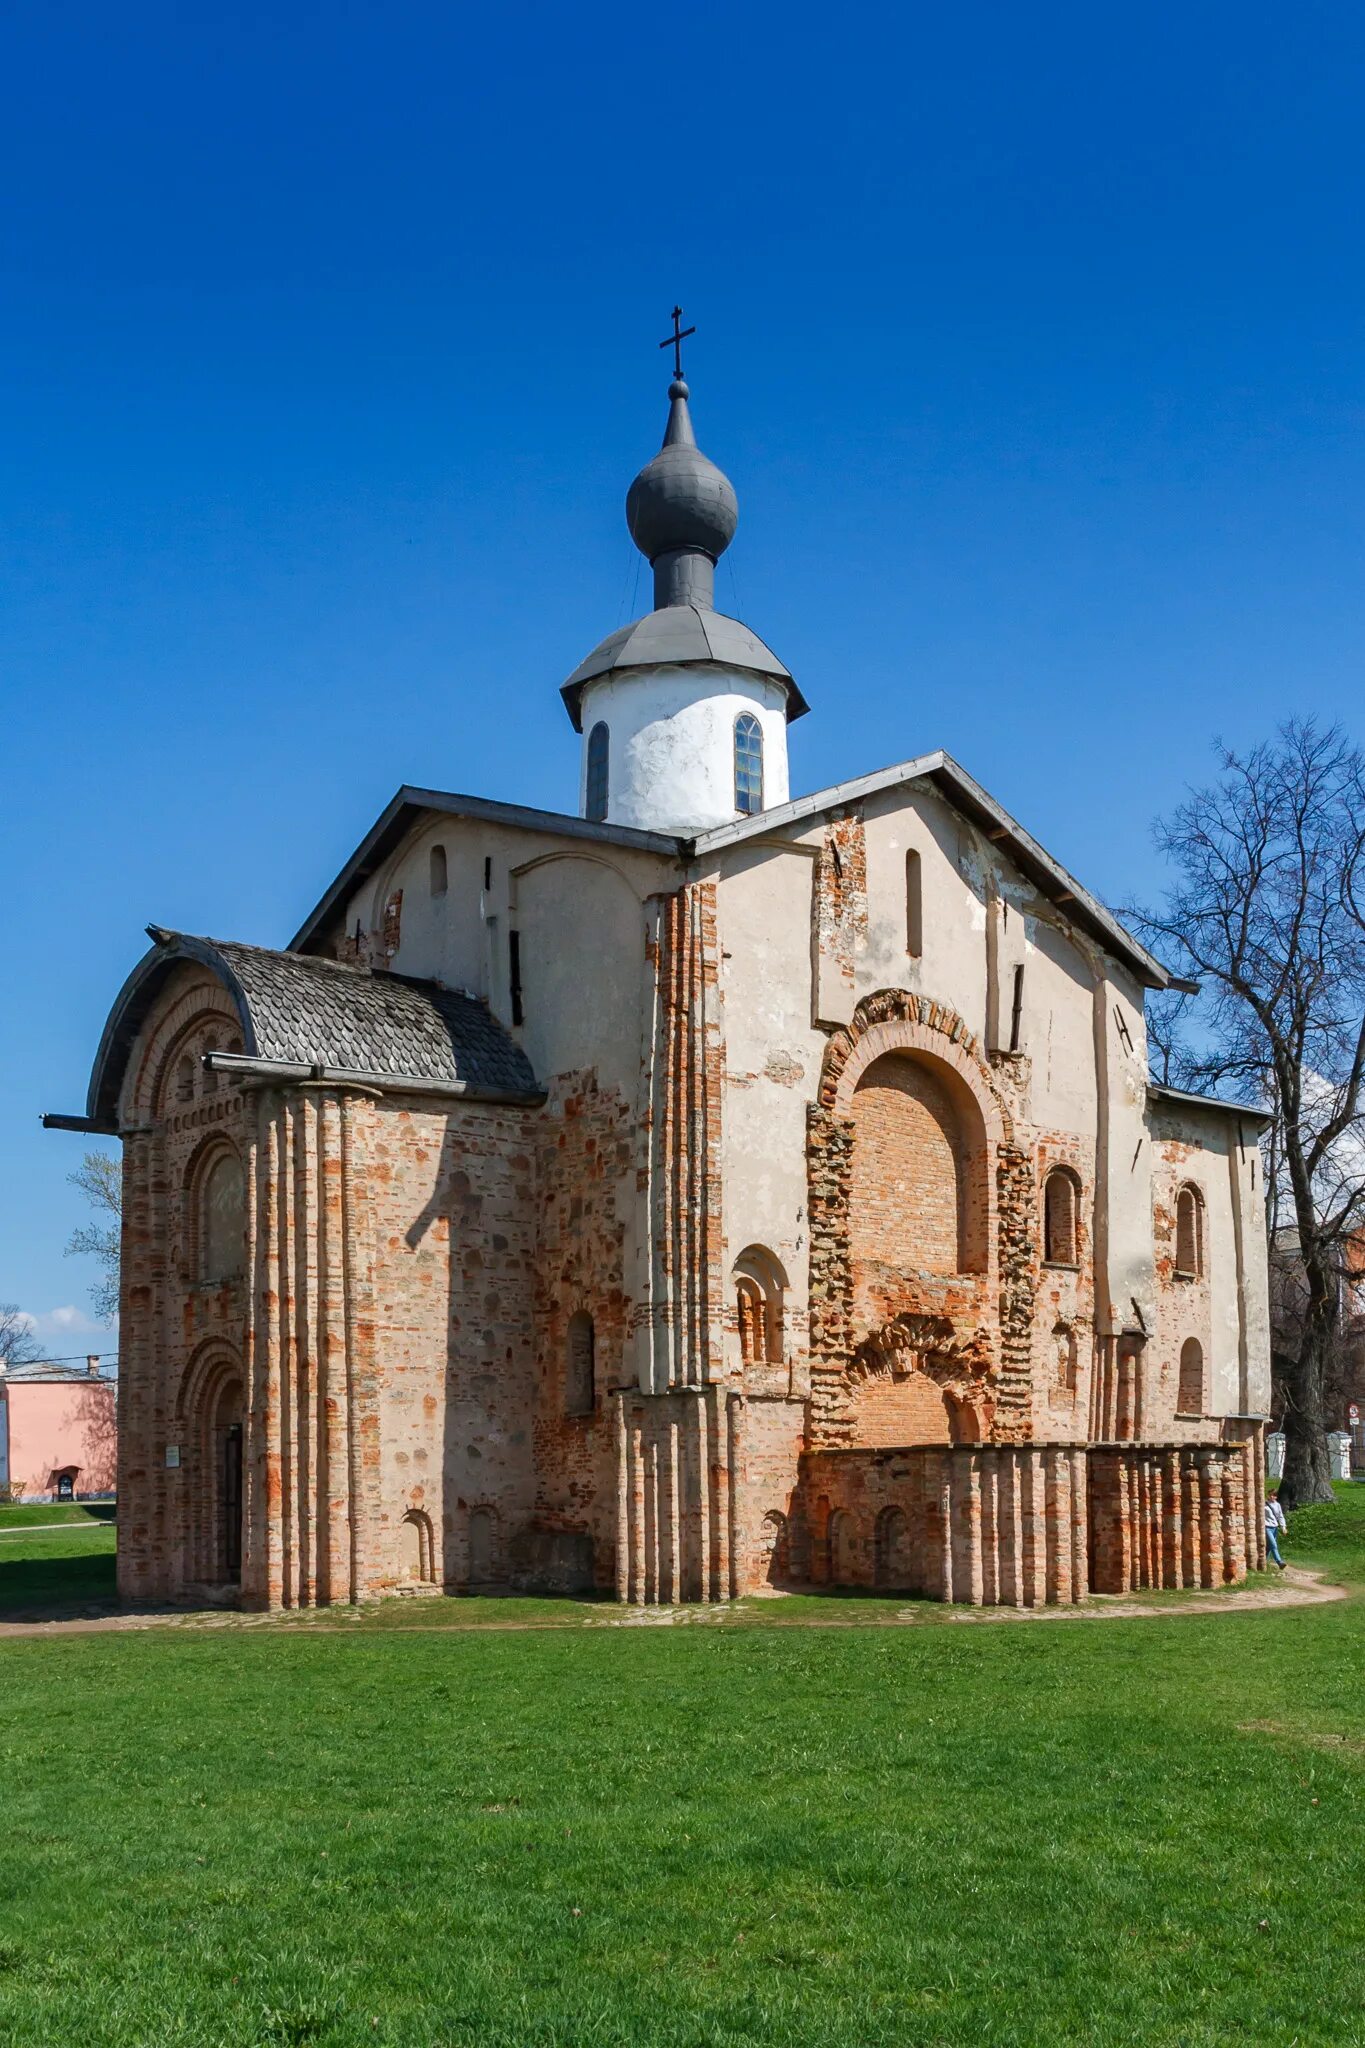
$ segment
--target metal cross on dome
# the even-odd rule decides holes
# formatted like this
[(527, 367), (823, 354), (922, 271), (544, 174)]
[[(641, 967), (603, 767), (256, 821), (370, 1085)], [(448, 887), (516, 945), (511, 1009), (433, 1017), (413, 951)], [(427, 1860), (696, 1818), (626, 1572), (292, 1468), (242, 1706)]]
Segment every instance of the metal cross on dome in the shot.
[(684, 329), (680, 325), (684, 310), (676, 304), (672, 311), (674, 332), (657, 345), (662, 349), (672, 346), (675, 356), (674, 378), (681, 380), (683, 376), (681, 358), (681, 340), (696, 333), (695, 325)]

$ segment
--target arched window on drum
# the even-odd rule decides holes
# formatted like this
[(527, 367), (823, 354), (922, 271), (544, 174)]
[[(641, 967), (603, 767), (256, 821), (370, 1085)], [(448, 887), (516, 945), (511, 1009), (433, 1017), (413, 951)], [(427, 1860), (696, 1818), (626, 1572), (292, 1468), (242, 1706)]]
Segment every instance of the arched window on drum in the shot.
[(588, 738), (586, 770), (585, 815), (589, 821), (602, 822), (607, 818), (609, 798), (609, 729), (605, 723), (600, 721), (592, 727)]
[(757, 717), (750, 713), (742, 713), (734, 723), (734, 797), (736, 810), (743, 815), (755, 815), (763, 810), (763, 743), (761, 726)]

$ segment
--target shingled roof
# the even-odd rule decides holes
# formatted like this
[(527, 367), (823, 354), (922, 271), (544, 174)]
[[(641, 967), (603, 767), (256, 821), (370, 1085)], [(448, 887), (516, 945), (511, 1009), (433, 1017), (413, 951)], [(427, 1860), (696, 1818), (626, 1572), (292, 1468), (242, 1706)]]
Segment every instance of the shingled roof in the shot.
[(86, 1114), (92, 1127), (113, 1132), (117, 1127), (117, 1104), (133, 1042), (170, 972), (178, 963), (195, 962), (214, 972), (231, 997), (241, 1026), (244, 1062), (261, 1062), (364, 1080), (434, 1085), (439, 1092), (486, 1100), (537, 1102), (544, 1097), (526, 1057), (481, 999), (431, 982), (229, 941), (216, 941), (149, 927), (154, 943), (125, 983), (108, 1020), (92, 1074)]

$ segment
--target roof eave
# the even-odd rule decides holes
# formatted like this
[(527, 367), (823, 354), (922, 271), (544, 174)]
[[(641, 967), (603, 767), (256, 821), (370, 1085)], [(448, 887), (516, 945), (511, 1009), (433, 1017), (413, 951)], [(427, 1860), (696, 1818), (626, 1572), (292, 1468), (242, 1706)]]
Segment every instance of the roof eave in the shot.
[(1156, 1098), (1196, 1110), (1217, 1113), (1254, 1124), (1261, 1128), (1269, 1126), (1274, 1120), (1274, 1113), (1259, 1106), (1175, 1088), (1163, 1083), (1151, 1082), (1148, 1086), (1147, 1092), (1149, 1099)]
[[(658, 663), (633, 663), (617, 664), (613, 662), (588, 675), (579, 674), (561, 687), (560, 693), (574, 730), (582, 734), (581, 695), (589, 685), (609, 677), (613, 679), (648, 672), (657, 667)], [(788, 725), (808, 713), (810, 707), (799, 687), (789, 675), (718, 660), (713, 662), (690, 661), (675, 665), (702, 669), (713, 667), (731, 674), (752, 674), (766, 681), (780, 683), (786, 693), (786, 718)]]

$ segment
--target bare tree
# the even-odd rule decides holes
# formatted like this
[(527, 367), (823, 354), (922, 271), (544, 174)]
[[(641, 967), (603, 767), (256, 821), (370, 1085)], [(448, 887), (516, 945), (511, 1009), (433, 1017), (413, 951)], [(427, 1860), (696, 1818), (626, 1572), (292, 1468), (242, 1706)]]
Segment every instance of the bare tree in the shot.
[(1156, 825), (1156, 841), (1177, 875), (1160, 910), (1129, 909), (1128, 917), (1199, 990), (1181, 1003), (1155, 1003), (1158, 1058), (1171, 1078), (1216, 1092), (1249, 1094), (1273, 1111), (1266, 1171), (1267, 1230), (1274, 1245), (1292, 1230), (1303, 1277), (1296, 1356), (1282, 1358), (1287, 1456), (1281, 1492), (1288, 1506), (1331, 1499), (1325, 1408), (1326, 1383), (1336, 1357), (1340, 1275), (1346, 1241), (1365, 1220), (1365, 760), (1339, 729), (1294, 722), (1245, 756), (1220, 746), (1221, 776)]
[(119, 1308), (122, 1180), (119, 1160), (105, 1152), (85, 1153), (80, 1170), (68, 1176), (70, 1183), (80, 1189), (94, 1209), (97, 1220), (74, 1231), (66, 1247), (66, 1256), (87, 1255), (96, 1258), (100, 1271), (91, 1288), (91, 1300), (98, 1318), (107, 1323), (114, 1321)]
[(0, 1303), (0, 1370), (37, 1359), (41, 1354), (39, 1345), (34, 1337), (29, 1319), (15, 1304)]

